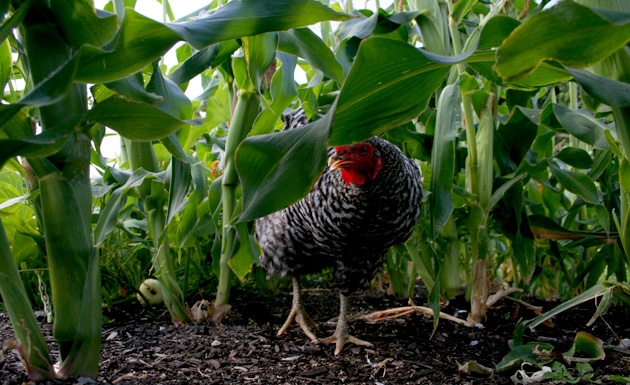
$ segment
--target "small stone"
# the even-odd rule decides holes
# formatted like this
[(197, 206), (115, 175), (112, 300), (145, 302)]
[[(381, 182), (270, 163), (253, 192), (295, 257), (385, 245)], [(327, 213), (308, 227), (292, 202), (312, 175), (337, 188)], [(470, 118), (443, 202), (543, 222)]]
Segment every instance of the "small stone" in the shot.
[(108, 341), (112, 340), (118, 336), (118, 332), (115, 331), (111, 333), (106, 337), (107, 342)]

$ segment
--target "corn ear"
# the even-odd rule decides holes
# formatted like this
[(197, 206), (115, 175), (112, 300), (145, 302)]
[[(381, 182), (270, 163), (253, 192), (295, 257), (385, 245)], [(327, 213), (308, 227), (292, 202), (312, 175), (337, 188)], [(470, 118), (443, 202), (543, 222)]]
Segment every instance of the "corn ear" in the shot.
[(81, 209), (74, 190), (68, 180), (58, 173), (52, 173), (40, 179), (41, 199), (46, 246), (49, 262), (53, 304), (55, 312), (54, 337), (59, 344), (59, 349), (62, 360), (69, 354), (76, 337), (84, 286), (86, 282), (89, 261), (92, 254), (91, 236), (85, 225), (84, 215)]
[(481, 113), (478, 132), (476, 137), (478, 154), (478, 197), (481, 205), (484, 210), (489, 209), (492, 192), (494, 176), (493, 173), (493, 166), (494, 160), (493, 153), (494, 131), (495, 117), (494, 115), (496, 99), (493, 93), (490, 93), (487, 98), (486, 103)]

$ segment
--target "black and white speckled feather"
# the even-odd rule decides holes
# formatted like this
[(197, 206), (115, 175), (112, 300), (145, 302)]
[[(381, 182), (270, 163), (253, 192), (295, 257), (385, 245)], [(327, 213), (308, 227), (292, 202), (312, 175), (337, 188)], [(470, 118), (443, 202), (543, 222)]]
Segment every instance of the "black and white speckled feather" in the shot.
[[(327, 167), (316, 182), (312, 191), (300, 201), (284, 209), (257, 220), (255, 235), (262, 249), (260, 262), (271, 275), (280, 276), (314, 273), (330, 266), (334, 267), (334, 275), (342, 294), (346, 295), (367, 285), (382, 265), (389, 247), (404, 242), (410, 235), (420, 215), (422, 192), (420, 181), (421, 175), (418, 166), (403, 154), (398, 147), (378, 137), (373, 137), (367, 141), (379, 150), (385, 164), (374, 180), (368, 180), (361, 188), (353, 183), (348, 184), (343, 180), (339, 169), (332, 171)], [(285, 120), (285, 126), (295, 127), (308, 123), (301, 110)], [(329, 157), (335, 151), (331, 147)]]

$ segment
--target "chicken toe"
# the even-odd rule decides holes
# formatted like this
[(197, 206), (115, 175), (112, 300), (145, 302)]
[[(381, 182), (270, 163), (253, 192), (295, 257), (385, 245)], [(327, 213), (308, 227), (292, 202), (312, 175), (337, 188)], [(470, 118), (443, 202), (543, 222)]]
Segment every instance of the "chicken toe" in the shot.
[(339, 355), (346, 343), (351, 343), (357, 345), (367, 347), (374, 347), (371, 343), (357, 338), (349, 334), (347, 319), (347, 297), (340, 293), (340, 311), (335, 332), (332, 336), (324, 338), (320, 338), (319, 342), (327, 344), (335, 344), (336, 346), (334, 355)]
[(290, 313), (282, 327), (279, 330), (277, 334), (279, 336), (283, 335), (294, 321), (299, 325), (309, 339), (314, 343), (319, 343), (318, 339), (311, 329), (316, 327), (315, 323), (310, 319), (303, 306), (301, 296), (301, 290), (298, 277), (292, 277), (293, 287), (293, 296), (292, 307)]

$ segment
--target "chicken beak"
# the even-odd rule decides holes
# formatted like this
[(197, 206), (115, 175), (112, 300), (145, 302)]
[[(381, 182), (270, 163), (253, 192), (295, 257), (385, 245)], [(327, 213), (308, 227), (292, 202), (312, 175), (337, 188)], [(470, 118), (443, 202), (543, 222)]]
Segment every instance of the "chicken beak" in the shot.
[(332, 171), (343, 167), (346, 165), (350, 164), (355, 163), (355, 162), (341, 158), (340, 158), (336, 155), (332, 155), (328, 160), (328, 165)]

